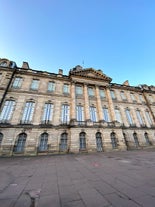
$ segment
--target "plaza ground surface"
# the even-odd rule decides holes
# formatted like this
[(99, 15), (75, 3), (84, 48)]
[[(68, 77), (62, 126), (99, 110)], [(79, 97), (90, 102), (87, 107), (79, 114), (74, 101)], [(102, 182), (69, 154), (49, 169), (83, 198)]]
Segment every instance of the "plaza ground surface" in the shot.
[(90, 154), (46, 156), (30, 157), (0, 158), (0, 207), (80, 207), (137, 207), (141, 206), (146, 207), (155, 207), (155, 150), (131, 151), (124, 152), (98, 153)]

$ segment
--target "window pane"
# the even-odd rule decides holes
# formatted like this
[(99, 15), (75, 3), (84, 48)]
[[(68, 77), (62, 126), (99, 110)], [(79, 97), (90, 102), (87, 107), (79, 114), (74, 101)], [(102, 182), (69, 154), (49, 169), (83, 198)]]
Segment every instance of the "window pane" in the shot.
[(39, 152), (40, 151), (44, 151), (48, 149), (48, 134), (47, 133), (43, 133), (40, 138)]
[(97, 116), (96, 107), (91, 106), (90, 109), (90, 117), (91, 121), (96, 122), (97, 122)]
[(12, 87), (15, 88), (20, 88), (21, 87), (22, 79), (21, 77), (16, 77), (13, 83)]
[(77, 106), (76, 109), (76, 117), (77, 121), (84, 121), (84, 107), (82, 106)]
[(64, 84), (63, 89), (63, 93), (69, 93), (69, 85), (68, 84)]
[(109, 122), (110, 122), (110, 118), (109, 113), (107, 108), (103, 108), (103, 117), (104, 121)]
[(142, 118), (141, 115), (140, 111), (136, 111), (137, 117), (139, 121), (140, 125), (143, 125), (144, 123)]
[(68, 123), (70, 118), (70, 110), (68, 109), (70, 109), (68, 105), (62, 105), (62, 113), (61, 117), (62, 123)]
[(126, 97), (123, 91), (121, 91), (121, 94), (120, 92), (122, 100), (126, 100)]
[(11, 101), (8, 100), (7, 102), (6, 100), (4, 106), (0, 115), (0, 120), (1, 122), (5, 122), (6, 120), (6, 122), (10, 120), (11, 118), (11, 116), (13, 112), (15, 104), (15, 101), (9, 100)]
[(24, 133), (23, 133), (19, 135), (17, 142), (14, 149), (15, 152), (23, 152), (25, 147), (26, 139), (27, 135)]
[(89, 87), (88, 88), (88, 95), (90, 96), (94, 96), (94, 92), (93, 88)]
[(1, 132), (0, 134), (0, 145), (1, 145), (3, 138), (3, 134)]
[(105, 98), (105, 91), (103, 89), (100, 89), (99, 93), (100, 91), (100, 96), (101, 98)]
[(115, 94), (113, 90), (110, 91), (111, 97), (113, 99), (115, 99), (115, 97), (116, 99)]
[(130, 93), (130, 94), (132, 101), (136, 101), (135, 97), (133, 93)]
[(23, 114), (22, 121), (24, 123), (30, 123), (32, 120), (33, 115), (34, 111), (35, 103), (33, 102), (26, 102), (26, 103)]
[(116, 120), (121, 123), (122, 123), (122, 120), (120, 112), (118, 109), (115, 109)]
[(133, 124), (132, 118), (129, 110), (126, 110), (126, 113), (127, 119), (129, 123), (129, 124)]
[(47, 121), (48, 122), (52, 120), (53, 112), (53, 104), (49, 103), (46, 103), (44, 106), (44, 111), (42, 121), (45, 121), (43, 122)]
[(152, 124), (152, 120), (148, 111), (146, 111), (145, 114), (148, 121), (151, 126)]
[(48, 82), (48, 91), (50, 92), (55, 91), (55, 83), (53, 82)]
[(37, 90), (39, 85), (39, 80), (32, 80), (31, 89), (33, 90)]
[(82, 86), (76, 86), (76, 94), (78, 95), (82, 95), (83, 94), (83, 90)]

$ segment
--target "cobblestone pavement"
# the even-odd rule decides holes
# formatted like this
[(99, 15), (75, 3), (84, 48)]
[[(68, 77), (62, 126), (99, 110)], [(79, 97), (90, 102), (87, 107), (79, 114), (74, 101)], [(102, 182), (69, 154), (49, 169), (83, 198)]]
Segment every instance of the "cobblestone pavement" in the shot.
[(73, 155), (27, 157), (5, 158), (0, 158), (0, 207), (80, 207), (140, 207), (155, 207), (155, 150), (144, 150), (142, 151), (131, 151), (123, 152), (101, 153)]

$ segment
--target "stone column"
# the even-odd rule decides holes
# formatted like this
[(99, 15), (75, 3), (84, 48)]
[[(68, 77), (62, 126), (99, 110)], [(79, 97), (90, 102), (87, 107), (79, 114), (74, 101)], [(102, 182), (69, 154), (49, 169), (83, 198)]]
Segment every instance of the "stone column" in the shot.
[(96, 90), (97, 106), (98, 115), (98, 119), (99, 121), (103, 120), (103, 116), (102, 107), (100, 96), (99, 91), (99, 87), (97, 86), (95, 86)]
[(85, 119), (86, 121), (90, 121), (90, 117), (89, 106), (89, 100), (87, 86), (88, 85), (84, 84), (84, 99), (85, 105), (84, 103), (85, 115)]
[(115, 110), (114, 112), (114, 107), (110, 92), (109, 88), (106, 88), (106, 93), (109, 107), (111, 119), (112, 121), (116, 121)]
[(75, 84), (73, 81), (71, 84), (71, 110), (70, 114), (71, 120), (75, 120), (76, 118), (76, 109), (75, 111), (76, 107), (76, 101), (75, 88)]

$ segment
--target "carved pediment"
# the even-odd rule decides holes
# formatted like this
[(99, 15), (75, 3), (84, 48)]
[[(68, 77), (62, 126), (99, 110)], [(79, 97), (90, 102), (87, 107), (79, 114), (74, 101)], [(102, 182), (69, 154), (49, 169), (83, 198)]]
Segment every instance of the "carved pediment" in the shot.
[(111, 78), (107, 76), (100, 70), (96, 70), (92, 68), (81, 69), (83, 68), (81, 67), (80, 69), (78, 66), (78, 69), (74, 68), (72, 70), (71, 69), (69, 74), (71, 77), (71, 75), (84, 77), (87, 78), (103, 80), (109, 82), (113, 81), (112, 80)]

